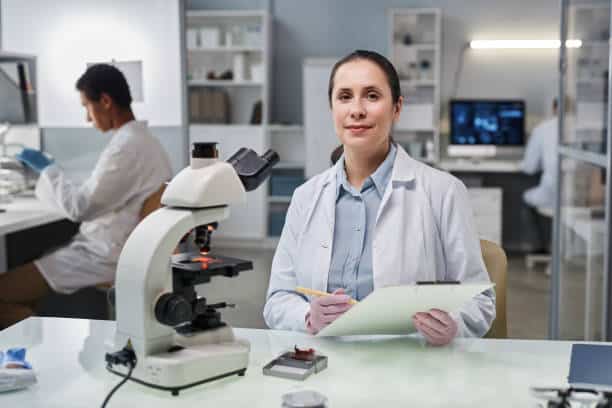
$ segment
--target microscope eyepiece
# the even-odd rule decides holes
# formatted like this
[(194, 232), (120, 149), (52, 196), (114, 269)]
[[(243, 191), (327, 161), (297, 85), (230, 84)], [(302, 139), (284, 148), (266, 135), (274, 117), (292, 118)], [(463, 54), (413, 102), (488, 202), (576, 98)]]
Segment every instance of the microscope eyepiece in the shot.
[(274, 150), (269, 150), (261, 156), (251, 149), (245, 148), (241, 148), (227, 160), (234, 168), (242, 183), (246, 191), (251, 191), (255, 189), (266, 180), (272, 168), (279, 160), (279, 156)]
[(204, 158), (202, 159), (211, 158), (218, 158), (218, 151), (216, 142), (197, 142), (193, 143), (192, 154), (192, 158)]

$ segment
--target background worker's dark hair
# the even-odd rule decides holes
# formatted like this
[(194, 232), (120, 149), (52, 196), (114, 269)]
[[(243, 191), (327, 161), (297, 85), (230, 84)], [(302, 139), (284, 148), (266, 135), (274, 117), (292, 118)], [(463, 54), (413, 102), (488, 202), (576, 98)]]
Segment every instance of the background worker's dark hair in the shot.
[(107, 93), (120, 108), (129, 109), (132, 101), (132, 97), (130, 91), (126, 78), (120, 70), (113, 66), (108, 64), (96, 64), (89, 67), (76, 83), (77, 90), (82, 91), (90, 101), (99, 101), (102, 93)]
[[(330, 76), (328, 87), (328, 97), (330, 108), (332, 104), (332, 96), (334, 85), (334, 80), (337, 70), (344, 64), (357, 60), (367, 60), (372, 62), (378, 66), (384, 73), (391, 91), (393, 104), (397, 104), (401, 95), (401, 90), (399, 77), (396, 70), (391, 62), (385, 57), (377, 52), (365, 50), (356, 50), (339, 60), (332, 69)], [(331, 161), (334, 165), (343, 153), (343, 146), (339, 145), (331, 154)], [(393, 140), (390, 135), (391, 143)]]

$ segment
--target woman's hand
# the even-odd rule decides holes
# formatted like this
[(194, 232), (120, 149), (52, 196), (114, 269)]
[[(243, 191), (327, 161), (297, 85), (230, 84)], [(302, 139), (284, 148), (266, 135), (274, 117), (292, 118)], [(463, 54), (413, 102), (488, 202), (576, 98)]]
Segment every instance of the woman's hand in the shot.
[(437, 346), (442, 346), (450, 343), (457, 334), (458, 330), (457, 324), (453, 318), (446, 312), (438, 309), (431, 309), (427, 312), (420, 312), (415, 314), (412, 318), (413, 323), (417, 329), (425, 338), (429, 344)]
[(306, 316), (306, 328), (311, 334), (315, 334), (335, 320), (353, 306), (349, 303), (350, 297), (344, 293), (344, 289), (338, 289), (331, 294), (332, 295), (317, 297), (310, 302), (310, 310)]

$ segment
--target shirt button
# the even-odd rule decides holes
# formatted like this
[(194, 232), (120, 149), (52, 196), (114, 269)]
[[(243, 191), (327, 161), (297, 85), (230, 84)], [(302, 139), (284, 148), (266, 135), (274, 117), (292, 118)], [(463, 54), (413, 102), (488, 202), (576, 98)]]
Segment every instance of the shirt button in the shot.
[(361, 231), (361, 229), (358, 225), (356, 228), (356, 231)]

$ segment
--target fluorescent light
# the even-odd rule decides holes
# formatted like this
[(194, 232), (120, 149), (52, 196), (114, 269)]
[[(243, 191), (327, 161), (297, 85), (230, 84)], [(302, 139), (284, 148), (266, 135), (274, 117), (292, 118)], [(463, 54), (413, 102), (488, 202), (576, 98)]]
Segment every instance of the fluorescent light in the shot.
[[(560, 48), (561, 40), (474, 40), (470, 42), (470, 48), (477, 49), (549, 49)], [(580, 48), (582, 45), (582, 40), (566, 40), (566, 48)]]

